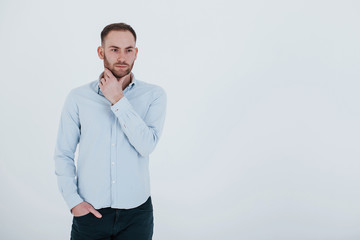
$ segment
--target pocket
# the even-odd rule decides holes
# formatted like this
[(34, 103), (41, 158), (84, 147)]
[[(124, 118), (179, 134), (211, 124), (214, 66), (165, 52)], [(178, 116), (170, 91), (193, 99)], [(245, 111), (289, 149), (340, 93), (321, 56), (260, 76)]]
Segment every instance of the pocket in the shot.
[(88, 216), (91, 216), (89, 215), (93, 213), (90, 212), (84, 215), (78, 216), (74, 216), (74, 218), (79, 219), (84, 218)]

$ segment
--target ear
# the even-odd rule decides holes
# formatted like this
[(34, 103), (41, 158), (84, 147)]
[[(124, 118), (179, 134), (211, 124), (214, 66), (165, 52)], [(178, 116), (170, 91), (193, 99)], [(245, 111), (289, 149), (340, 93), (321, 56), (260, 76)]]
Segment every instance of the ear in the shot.
[(104, 58), (104, 50), (102, 46), (99, 46), (97, 49), (97, 51), (99, 58), (103, 60)]
[(136, 46), (135, 51), (135, 61), (137, 59), (138, 49)]

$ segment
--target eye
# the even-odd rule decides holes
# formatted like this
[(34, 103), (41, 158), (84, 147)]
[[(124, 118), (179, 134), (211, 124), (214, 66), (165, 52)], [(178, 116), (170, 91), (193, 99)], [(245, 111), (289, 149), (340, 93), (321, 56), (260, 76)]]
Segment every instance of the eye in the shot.
[(127, 52), (132, 52), (134, 50), (130, 49), (127, 49)]
[(111, 49), (112, 52), (117, 52), (119, 50), (117, 49)]

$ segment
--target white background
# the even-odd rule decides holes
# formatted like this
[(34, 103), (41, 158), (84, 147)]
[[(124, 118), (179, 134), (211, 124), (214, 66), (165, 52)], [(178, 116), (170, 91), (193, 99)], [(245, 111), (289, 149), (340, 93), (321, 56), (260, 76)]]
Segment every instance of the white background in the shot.
[(213, 240), (217, 239), (276, 240), (351, 240), (360, 239), (360, 94), (360, 30), (360, 1), (160, 1), (20, 1), (0, 0), (1, 125), (0, 178), (0, 240), (31, 239), (58, 240), (69, 239), (72, 217), (58, 190), (54, 170), (53, 154), (61, 109), (67, 94), (71, 89), (96, 79), (102, 70), (102, 61), (97, 57), (96, 49), (100, 43), (100, 32), (108, 23), (125, 22), (133, 26), (138, 35), (139, 54), (133, 72), (138, 79), (160, 85), (167, 91), (168, 107), (164, 131), (157, 148), (151, 156), (151, 182), (155, 219), (154, 240)]

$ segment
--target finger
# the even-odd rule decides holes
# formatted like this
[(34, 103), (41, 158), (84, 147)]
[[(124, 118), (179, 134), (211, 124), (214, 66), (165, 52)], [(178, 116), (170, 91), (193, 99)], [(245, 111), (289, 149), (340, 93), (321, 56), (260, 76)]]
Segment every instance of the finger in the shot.
[(97, 210), (92, 207), (88, 209), (90, 212), (98, 218), (102, 218), (102, 216)]
[(101, 80), (100, 81), (101, 85), (105, 84), (106, 80), (105, 78), (101, 78)]
[(108, 74), (104, 74), (104, 77), (105, 81), (110, 80), (111, 80), (110, 76)]
[(107, 76), (105, 77), (110, 78), (112, 74), (110, 70), (107, 68), (105, 68), (104, 71), (104, 76)]
[(109, 78), (114, 78), (115, 77), (112, 73), (108, 68), (104, 68), (106, 69), (104, 71)]

